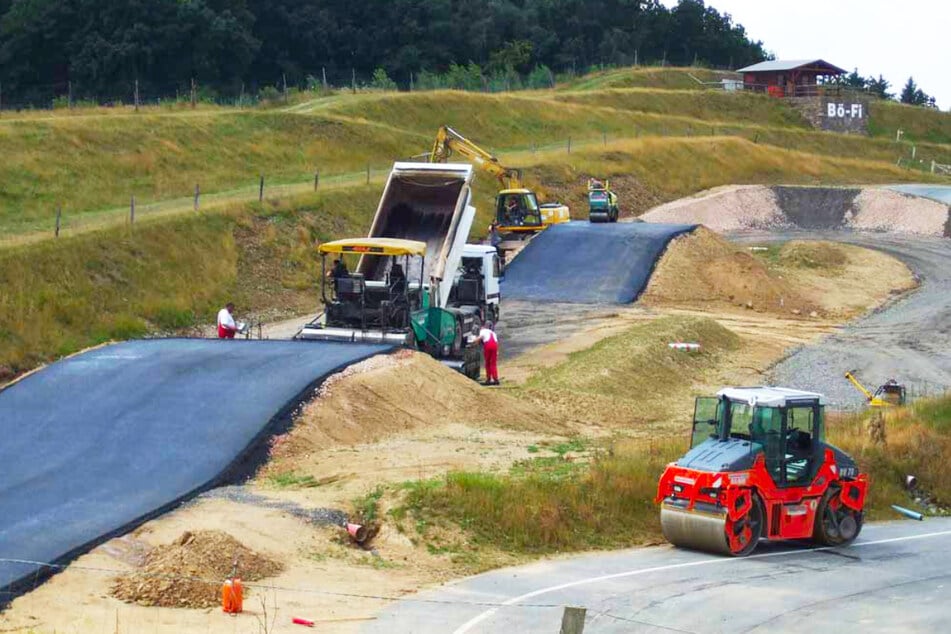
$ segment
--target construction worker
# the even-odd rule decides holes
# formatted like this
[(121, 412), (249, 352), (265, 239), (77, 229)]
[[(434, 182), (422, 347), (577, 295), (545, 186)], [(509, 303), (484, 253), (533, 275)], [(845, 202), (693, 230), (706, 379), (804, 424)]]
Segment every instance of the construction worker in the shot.
[(330, 274), (333, 280), (334, 288), (336, 291), (338, 279), (349, 276), (349, 271), (345, 262), (341, 259), (335, 259)]
[(233, 312), (235, 307), (232, 302), (228, 302), (224, 308), (219, 311), (217, 318), (217, 328), (218, 338), (223, 339), (233, 339), (238, 331), (236, 323), (233, 317)]
[(482, 344), (486, 371), (486, 380), (484, 385), (499, 385), (499, 381), (497, 367), (498, 349), (498, 338), (493, 329), (493, 323), (487, 320), (479, 331), (478, 340)]

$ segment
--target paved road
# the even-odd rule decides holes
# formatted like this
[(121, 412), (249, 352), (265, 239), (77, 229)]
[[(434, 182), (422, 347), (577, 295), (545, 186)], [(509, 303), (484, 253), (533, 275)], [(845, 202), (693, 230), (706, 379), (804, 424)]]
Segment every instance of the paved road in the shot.
[(842, 377), (845, 371), (854, 369), (865, 383), (876, 386), (892, 377), (906, 384), (913, 394), (937, 394), (951, 389), (951, 240), (939, 238), (908, 237), (858, 233), (837, 232), (817, 234), (808, 233), (761, 236), (743, 236), (735, 239), (750, 241), (802, 238), (835, 240), (881, 250), (903, 260), (921, 279), (920, 288), (883, 309), (851, 323), (840, 331), (796, 352), (775, 367), (768, 378), (773, 383), (825, 393), (833, 405), (845, 407), (861, 406), (865, 399)]
[(894, 185), (887, 188), (900, 192), (933, 199), (951, 205), (951, 186), (931, 185)]
[(585, 220), (552, 226), (531, 240), (506, 269), (501, 291), (504, 300), (524, 300), (540, 302), (563, 302), (597, 304), (627, 304), (633, 302), (648, 283), (656, 262), (672, 239), (694, 229), (696, 225), (682, 225), (651, 223), (613, 223), (591, 224)]
[[(257, 441), (287, 420), (290, 410), (317, 382), (336, 369), (389, 348), (381, 346), (287, 341), (232, 341), (173, 339), (128, 342), (101, 348), (52, 364), (0, 393), (0, 557), (53, 563), (68, 560), (109, 536), (123, 532), (218, 481), (224, 474), (243, 467)], [(38, 566), (0, 562), (0, 605), (18, 582), (33, 583)]]
[(951, 609), (946, 597), (951, 586), (951, 519), (930, 519), (923, 522), (897, 522), (866, 526), (858, 541), (848, 548), (811, 550), (785, 545), (762, 544), (752, 556), (742, 559), (714, 556), (665, 546), (580, 556), (490, 572), (396, 603), (363, 629), (367, 634), (535, 632), (557, 634), (563, 605), (587, 607), (585, 634), (633, 632), (686, 632), (702, 634), (725, 632), (947, 632)]

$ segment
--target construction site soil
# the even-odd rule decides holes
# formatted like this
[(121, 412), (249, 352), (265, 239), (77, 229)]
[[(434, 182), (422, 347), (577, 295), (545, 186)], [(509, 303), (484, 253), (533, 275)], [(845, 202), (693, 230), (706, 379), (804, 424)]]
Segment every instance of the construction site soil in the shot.
[[(464, 531), (443, 528), (422, 534), (417, 526), (387, 515), (402, 482), (432, 478), (454, 470), (507, 471), (514, 463), (546, 455), (544, 447), (575, 437), (603, 439), (647, 433), (682, 433), (691, 394), (725, 384), (762, 382), (770, 367), (792, 348), (809, 345), (838, 330), (843, 320), (888, 302), (916, 284), (908, 267), (879, 252), (847, 246), (799, 242), (752, 253), (748, 247), (769, 244), (768, 238), (747, 235), (739, 248), (709, 231), (701, 230), (671, 242), (640, 302), (630, 307), (505, 301), (499, 331), (503, 345), (502, 389), (484, 389), (421, 354), (400, 353), (371, 358), (330, 378), (297, 414), (295, 428), (272, 442), (270, 460), (252, 483), (230, 488), (228, 497), (204, 496), (84, 556), (38, 589), (18, 599), (0, 617), (0, 628), (16, 631), (188, 631), (231, 632), (243, 629), (271, 631), (293, 631), (292, 615), (315, 619), (323, 631), (352, 632), (394, 598), (475, 571), (519, 562), (519, 558), (469, 543)], [(205, 611), (170, 607), (159, 611), (109, 598), (114, 576), (94, 570), (121, 570), (134, 579), (146, 552), (179, 539), (183, 532), (222, 531), (238, 542), (283, 564), (285, 569), (254, 590), (245, 614), (231, 620), (216, 609)], [(678, 328), (691, 328), (705, 338), (714, 337), (720, 355), (670, 358), (671, 367), (640, 376), (624, 362), (649, 363)], [(367, 551), (352, 545), (335, 519), (369, 512), (383, 527)], [(619, 417), (595, 425), (612, 403), (597, 393), (603, 389), (627, 396)], [(924, 263), (911, 256), (918, 239), (910, 238), (888, 248), (918, 269)], [(593, 394), (582, 409), (566, 407), (564, 395), (575, 388)], [(235, 545), (230, 541), (213, 563), (229, 574)], [(640, 395), (652, 410), (649, 422), (630, 417)], [(603, 354), (614, 355), (618, 371), (604, 375)], [(936, 241), (936, 262), (951, 263), (943, 241)], [(290, 508), (322, 511), (320, 523)], [(664, 395), (638, 382), (657, 382)], [(862, 243), (879, 248), (873, 237)]]

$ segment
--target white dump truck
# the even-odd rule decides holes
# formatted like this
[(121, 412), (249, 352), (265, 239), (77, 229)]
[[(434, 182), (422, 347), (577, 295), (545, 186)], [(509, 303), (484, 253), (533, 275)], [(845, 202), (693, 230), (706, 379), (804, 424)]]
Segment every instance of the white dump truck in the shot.
[[(324, 243), (319, 248), (323, 263), (322, 299), (326, 310), (299, 332), (297, 338), (358, 342), (378, 342), (410, 346), (426, 352), (471, 377), (479, 378), (479, 352), (466, 344), (473, 326), (498, 317), (500, 266), (493, 247), (465, 244), (476, 213), (471, 203), (472, 166), (465, 164), (436, 164), (396, 162), (390, 174), (367, 237)], [(328, 256), (354, 267), (345, 269), (340, 263), (328, 266)]]

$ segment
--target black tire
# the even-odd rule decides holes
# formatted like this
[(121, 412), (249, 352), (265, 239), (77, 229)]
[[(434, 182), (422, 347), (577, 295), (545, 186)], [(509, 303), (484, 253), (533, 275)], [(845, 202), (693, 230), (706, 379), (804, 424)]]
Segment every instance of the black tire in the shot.
[(739, 557), (747, 556), (755, 550), (764, 531), (765, 515), (763, 505), (757, 494), (751, 493), (752, 505), (748, 514), (733, 526), (733, 530), (738, 532), (744, 528), (747, 522), (750, 526), (751, 530), (751, 535), (748, 543), (740, 549), (735, 551), (730, 548), (728, 536), (724, 536), (727, 540), (728, 548), (732, 556)]
[(488, 318), (493, 324), (497, 324), (500, 316), (500, 308), (498, 304), (490, 304), (488, 307)]
[(840, 546), (847, 545), (854, 541), (860, 533), (863, 524), (864, 514), (840, 505), (839, 509), (833, 510), (830, 506), (830, 501), (839, 495), (840, 487), (832, 485), (827, 490), (819, 502), (814, 522), (813, 541), (824, 546)]
[(454, 336), (450, 352), (450, 357), (457, 358), (463, 350), (463, 329), (460, 320), (457, 318), (455, 322)]

